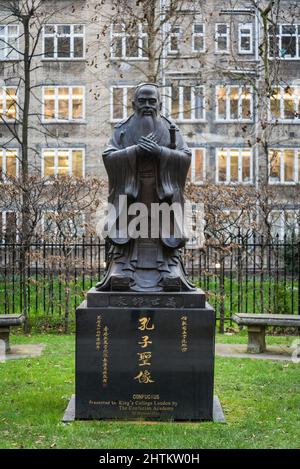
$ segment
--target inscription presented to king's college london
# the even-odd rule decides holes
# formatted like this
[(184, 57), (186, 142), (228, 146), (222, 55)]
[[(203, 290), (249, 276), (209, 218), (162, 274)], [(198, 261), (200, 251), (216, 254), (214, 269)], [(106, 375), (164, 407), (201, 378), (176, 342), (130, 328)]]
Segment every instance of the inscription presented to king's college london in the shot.
[(162, 411), (169, 412), (173, 412), (176, 408), (178, 406), (178, 402), (161, 400), (159, 395), (133, 394), (131, 400), (127, 400), (113, 401), (115, 400), (95, 401), (89, 400), (88, 404), (95, 406), (109, 406), (114, 407), (121, 412), (130, 412), (134, 417), (134, 414), (146, 414), (161, 413)]

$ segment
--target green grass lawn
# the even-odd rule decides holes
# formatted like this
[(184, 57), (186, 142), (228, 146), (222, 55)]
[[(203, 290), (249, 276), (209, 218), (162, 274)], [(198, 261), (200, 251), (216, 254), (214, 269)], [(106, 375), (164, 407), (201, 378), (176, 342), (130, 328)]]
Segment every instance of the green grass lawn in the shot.
[[(216, 358), (215, 391), (221, 400), (227, 419), (227, 425), (211, 423), (138, 423), (116, 422), (74, 422), (66, 425), (60, 422), (70, 397), (74, 392), (74, 335), (62, 336), (46, 334), (27, 337), (20, 335), (12, 335), (12, 343), (42, 343), (48, 345), (40, 358), (12, 360), (0, 363), (0, 448), (95, 448), (99, 449), (126, 448), (178, 448), (300, 448), (300, 364), (247, 359), (238, 359)], [(246, 337), (245, 333), (233, 335), (217, 336), (218, 342), (245, 342)], [(269, 343), (291, 343), (296, 337), (267, 337)]]

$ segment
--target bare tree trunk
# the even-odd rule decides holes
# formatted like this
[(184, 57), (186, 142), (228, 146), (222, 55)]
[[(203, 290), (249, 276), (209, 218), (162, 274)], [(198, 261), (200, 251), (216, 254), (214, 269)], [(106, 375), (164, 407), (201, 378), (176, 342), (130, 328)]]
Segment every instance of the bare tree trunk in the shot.
[(24, 55), (23, 59), (24, 71), (24, 99), (22, 117), (22, 140), (21, 171), (22, 197), (21, 220), (21, 228), (20, 239), (21, 243), (20, 260), (20, 272), (22, 279), (23, 313), (25, 317), (24, 328), (25, 333), (28, 333), (30, 329), (28, 314), (29, 310), (28, 299), (28, 268), (30, 244), (30, 229), (29, 225), (30, 221), (30, 188), (28, 182), (28, 134), (29, 116), (31, 87), (30, 67), (31, 63), (30, 56), (30, 46), (29, 15), (22, 18), (24, 37)]
[(156, 23), (156, 0), (150, 0), (146, 15), (147, 24), (148, 32), (148, 77), (147, 77), (150, 82), (155, 82), (157, 78), (156, 61)]

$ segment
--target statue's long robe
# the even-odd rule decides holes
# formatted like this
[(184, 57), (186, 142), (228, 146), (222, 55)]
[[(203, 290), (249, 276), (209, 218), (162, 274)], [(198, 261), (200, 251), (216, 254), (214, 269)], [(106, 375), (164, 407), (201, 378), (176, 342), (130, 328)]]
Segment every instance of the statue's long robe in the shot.
[[(127, 195), (127, 208), (134, 202), (140, 201), (141, 184), (138, 171), (139, 163), (139, 158), (150, 158), (148, 153), (138, 156), (136, 146), (138, 139), (135, 132), (133, 115), (126, 121), (119, 124), (115, 127), (107, 148), (103, 154), (103, 158), (109, 181), (109, 194), (108, 201), (116, 208), (117, 220), (121, 215), (122, 211), (126, 209), (124, 202), (120, 204), (120, 195)], [(178, 129), (176, 127), (176, 149), (169, 149), (170, 139), (169, 129), (172, 122), (162, 115), (155, 133), (158, 145), (162, 147), (160, 155), (155, 158), (155, 184), (156, 202), (165, 202), (170, 205), (178, 202), (182, 208), (184, 203), (183, 195), (185, 183), (190, 164), (191, 154)], [(161, 232), (161, 240), (164, 245), (171, 248), (178, 248), (184, 246), (186, 238), (183, 231), (180, 237), (177, 232), (174, 238), (174, 233), (165, 238)], [(130, 238), (127, 232), (121, 230), (116, 234), (109, 236), (113, 243), (119, 245), (128, 243)]]

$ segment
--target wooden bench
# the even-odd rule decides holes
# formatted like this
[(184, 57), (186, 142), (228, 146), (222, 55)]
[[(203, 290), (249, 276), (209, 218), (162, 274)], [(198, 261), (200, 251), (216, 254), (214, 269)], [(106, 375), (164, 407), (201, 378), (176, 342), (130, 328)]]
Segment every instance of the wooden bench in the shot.
[(14, 326), (19, 326), (24, 322), (25, 318), (22, 314), (20, 315), (14, 315), (8, 314), (10, 315), (0, 315), (0, 340), (3, 340), (5, 345), (5, 353), (7, 353), (10, 351), (9, 340), (10, 328)]
[(267, 326), (282, 327), (300, 327), (300, 316), (279, 314), (266, 314), (238, 313), (233, 315), (232, 319), (240, 326), (248, 326), (248, 344), (247, 351), (250, 353), (262, 353), (266, 351), (265, 334), (265, 330)]

